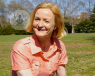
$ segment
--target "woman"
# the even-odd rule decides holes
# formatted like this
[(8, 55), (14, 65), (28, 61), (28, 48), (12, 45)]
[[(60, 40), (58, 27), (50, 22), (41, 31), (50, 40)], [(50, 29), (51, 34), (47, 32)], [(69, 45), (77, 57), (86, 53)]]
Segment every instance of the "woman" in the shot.
[(65, 65), (67, 64), (68, 60), (64, 43), (58, 39), (61, 38), (65, 35), (65, 31), (62, 29), (65, 29), (63, 21), (63, 18), (59, 9), (58, 6), (50, 2), (45, 2), (40, 4), (36, 7), (31, 15), (30, 21), (29, 25), (26, 30), (28, 32), (34, 32), (34, 34), (32, 36), (22, 39), (18, 41), (14, 44), (13, 49), (11, 53), (11, 57), (12, 71), (12, 75), (15, 76), (54, 76), (55, 72), (57, 73), (57, 76), (66, 76)]

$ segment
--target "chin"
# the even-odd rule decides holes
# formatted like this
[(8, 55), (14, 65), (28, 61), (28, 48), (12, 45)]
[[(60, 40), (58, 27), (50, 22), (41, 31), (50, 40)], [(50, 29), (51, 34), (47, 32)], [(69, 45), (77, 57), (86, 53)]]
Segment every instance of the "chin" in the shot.
[(36, 36), (41, 37), (47, 36), (44, 34), (36, 34), (35, 32)]
[(35, 36), (39, 36), (42, 37), (47, 35), (46, 31), (42, 32), (37, 31), (33, 32), (37, 35)]
[(42, 31), (34, 30), (34, 34), (35, 33), (37, 37), (46, 37), (50, 36), (50, 33), (47, 31)]

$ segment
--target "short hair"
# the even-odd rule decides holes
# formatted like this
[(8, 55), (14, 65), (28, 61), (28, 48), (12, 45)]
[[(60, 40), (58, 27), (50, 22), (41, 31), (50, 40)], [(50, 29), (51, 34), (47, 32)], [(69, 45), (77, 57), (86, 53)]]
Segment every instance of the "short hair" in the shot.
[(32, 26), (33, 28), (33, 22), (35, 15), (36, 11), (41, 8), (49, 8), (53, 13), (55, 17), (55, 25), (57, 28), (53, 31), (52, 36), (58, 38), (62, 38), (65, 34), (66, 36), (66, 30), (64, 29), (66, 29), (64, 25), (63, 17), (58, 6), (56, 4), (49, 2), (44, 2), (40, 4), (35, 8), (30, 17), (30, 19), (28, 27), (27, 26), (26, 31), (32, 33), (33, 31)]

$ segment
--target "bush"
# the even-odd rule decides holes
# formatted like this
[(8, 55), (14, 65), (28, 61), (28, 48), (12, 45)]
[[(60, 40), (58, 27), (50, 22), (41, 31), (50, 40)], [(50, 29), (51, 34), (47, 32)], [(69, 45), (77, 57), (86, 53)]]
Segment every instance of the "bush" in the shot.
[(71, 33), (72, 28), (68, 22), (65, 22), (65, 24), (64, 22), (66, 29), (67, 27), (68, 33)]
[(86, 21), (83, 21), (79, 24), (76, 26), (75, 27), (75, 32), (80, 33), (95, 33), (95, 27), (93, 22), (89, 20), (84, 20)]
[(9, 35), (13, 34), (20, 35), (31, 35), (31, 33), (29, 33), (24, 30), (16, 30), (11, 27), (11, 25), (7, 25), (6, 27), (1, 27), (0, 25), (0, 35)]

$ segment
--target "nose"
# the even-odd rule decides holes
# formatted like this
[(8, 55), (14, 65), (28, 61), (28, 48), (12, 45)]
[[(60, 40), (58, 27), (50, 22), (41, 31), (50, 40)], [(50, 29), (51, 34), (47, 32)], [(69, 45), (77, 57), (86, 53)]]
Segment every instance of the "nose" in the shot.
[(40, 21), (39, 21), (38, 25), (39, 27), (43, 27), (44, 26), (44, 22), (42, 20)]

